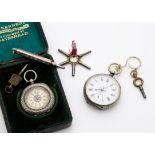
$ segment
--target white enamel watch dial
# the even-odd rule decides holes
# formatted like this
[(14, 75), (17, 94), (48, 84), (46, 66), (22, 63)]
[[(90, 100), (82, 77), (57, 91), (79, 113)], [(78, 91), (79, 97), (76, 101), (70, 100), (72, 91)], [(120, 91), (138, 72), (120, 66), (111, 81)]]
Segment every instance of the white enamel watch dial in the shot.
[(46, 84), (42, 83), (35, 83), (37, 84), (33, 84), (25, 88), (21, 96), (21, 105), (24, 110), (28, 113), (36, 115), (41, 114), (45, 112), (47, 112), (52, 109), (55, 103), (55, 97), (53, 92)]
[(121, 88), (119, 84), (116, 79), (111, 76), (112, 75), (100, 74), (96, 74), (88, 79), (85, 84), (84, 89), (84, 94), (86, 99), (89, 104), (92, 104), (101, 109), (106, 109), (113, 105), (119, 99), (121, 92)]

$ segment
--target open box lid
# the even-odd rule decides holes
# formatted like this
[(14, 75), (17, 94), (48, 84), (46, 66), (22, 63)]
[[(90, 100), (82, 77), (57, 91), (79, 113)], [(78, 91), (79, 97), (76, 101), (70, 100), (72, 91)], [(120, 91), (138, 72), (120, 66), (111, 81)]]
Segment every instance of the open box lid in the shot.
[(0, 22), (0, 65), (9, 63), (10, 62), (18, 61), (21, 57), (18, 55), (13, 55), (12, 50), (14, 48), (18, 48), (37, 54), (41, 54), (47, 52), (48, 48), (48, 45), (41, 25), (39, 22)]

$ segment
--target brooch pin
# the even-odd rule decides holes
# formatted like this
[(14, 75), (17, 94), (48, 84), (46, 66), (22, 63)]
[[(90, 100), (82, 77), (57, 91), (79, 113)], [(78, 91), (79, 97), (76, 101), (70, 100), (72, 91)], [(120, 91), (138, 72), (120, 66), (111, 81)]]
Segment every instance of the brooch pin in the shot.
[(60, 49), (57, 50), (62, 54), (67, 57), (67, 60), (63, 62), (62, 61), (59, 65), (63, 66), (69, 64), (71, 64), (72, 68), (72, 76), (75, 76), (75, 69), (77, 64), (78, 64), (86, 68), (86, 69), (90, 69), (92, 68), (82, 62), (81, 59), (83, 57), (90, 53), (91, 53), (91, 51), (87, 51), (87, 52), (81, 54), (77, 54), (77, 49), (75, 41), (72, 41), (72, 49), (70, 53), (67, 53)]

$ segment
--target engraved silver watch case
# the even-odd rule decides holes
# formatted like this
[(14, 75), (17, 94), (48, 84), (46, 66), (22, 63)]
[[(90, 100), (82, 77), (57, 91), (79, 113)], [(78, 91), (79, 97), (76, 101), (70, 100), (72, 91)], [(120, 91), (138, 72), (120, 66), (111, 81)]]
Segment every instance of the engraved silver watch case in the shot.
[[(53, 91), (44, 83), (35, 83), (34, 85), (34, 81), (37, 79), (37, 75), (36, 72), (32, 70), (29, 70), (25, 72), (24, 77), (25, 81), (30, 83), (32, 85), (27, 86), (23, 91), (21, 95), (21, 106), (24, 111), (29, 114), (36, 116), (51, 111), (55, 104), (55, 96)], [(28, 80), (26, 76), (29, 73), (34, 74), (34, 79), (32, 79)]]

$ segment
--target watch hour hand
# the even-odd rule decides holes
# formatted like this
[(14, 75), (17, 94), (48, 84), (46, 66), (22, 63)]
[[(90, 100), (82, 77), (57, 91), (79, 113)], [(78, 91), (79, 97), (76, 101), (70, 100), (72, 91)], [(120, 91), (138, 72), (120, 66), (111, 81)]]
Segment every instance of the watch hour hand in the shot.
[(113, 84), (110, 85), (106, 87), (103, 88), (106, 89), (113, 86)]

